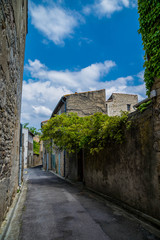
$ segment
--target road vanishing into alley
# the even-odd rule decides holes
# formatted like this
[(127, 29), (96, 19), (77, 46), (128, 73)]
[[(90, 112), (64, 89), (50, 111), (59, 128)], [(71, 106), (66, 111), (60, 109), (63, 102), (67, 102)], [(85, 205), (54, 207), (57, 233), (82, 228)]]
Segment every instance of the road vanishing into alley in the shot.
[(39, 168), (33, 168), (28, 170), (27, 177), (28, 185), (27, 196), (24, 203), (21, 224), (21, 228), (19, 238), (21, 240), (155, 240), (159, 239), (147, 231), (137, 220), (118, 208), (112, 205), (102, 198), (80, 186), (80, 188), (67, 182), (50, 172), (43, 171)]

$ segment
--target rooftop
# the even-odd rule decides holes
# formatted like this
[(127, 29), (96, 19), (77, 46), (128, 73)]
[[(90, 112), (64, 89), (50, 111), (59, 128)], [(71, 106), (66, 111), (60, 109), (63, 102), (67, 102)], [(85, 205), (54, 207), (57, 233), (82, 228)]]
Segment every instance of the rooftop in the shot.
[(88, 93), (94, 92), (97, 91), (95, 92), (101, 91), (106, 89), (99, 89), (101, 90), (96, 90), (83, 92), (78, 92), (80, 93), (77, 92), (69, 94), (64, 95), (63, 97), (67, 97), (71, 95), (79, 94)]
[(44, 123), (48, 121), (49, 120), (45, 120), (40, 123)]
[(112, 93), (110, 97), (109, 97), (107, 101), (111, 101), (114, 94), (115, 95), (120, 95), (133, 96), (138, 96), (136, 94), (132, 94), (120, 93)]

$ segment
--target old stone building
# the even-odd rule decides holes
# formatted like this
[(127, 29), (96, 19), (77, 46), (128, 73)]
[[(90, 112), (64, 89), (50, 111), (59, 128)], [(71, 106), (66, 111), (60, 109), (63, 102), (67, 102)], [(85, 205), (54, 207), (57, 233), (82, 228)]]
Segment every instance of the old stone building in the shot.
[(27, 32), (27, 0), (21, 0), (17, 1), (9, 0), (1, 0), (0, 3), (0, 196), (1, 194), (0, 203), (0, 225), (3, 220), (8, 208), (11, 204), (14, 196), (17, 191), (18, 182), (19, 160), (19, 150), (20, 128), (20, 122), (21, 100), (22, 89), (23, 69), (24, 60), (25, 40)]
[[(60, 114), (66, 112), (66, 113), (75, 112), (81, 117), (94, 114), (94, 113), (99, 112), (106, 114), (106, 98), (105, 91), (104, 89), (102, 90), (93, 91), (78, 93), (76, 93), (63, 96), (62, 97), (55, 108), (51, 116), (52, 117), (57, 114)], [(59, 151), (55, 149), (51, 148), (51, 153), (49, 153), (45, 148), (44, 151), (44, 157), (43, 166), (46, 170), (51, 169), (53, 170), (61, 176), (77, 179), (79, 178), (81, 174), (80, 174), (82, 166), (79, 164), (78, 159), (76, 161), (74, 156), (69, 155), (66, 151)], [(52, 144), (53, 146), (53, 141)]]
[[(105, 90), (101, 90), (97, 91), (93, 91), (80, 93), (69, 94), (62, 97), (55, 108), (51, 116), (52, 117), (57, 114), (61, 114), (65, 112), (67, 113), (71, 112), (75, 112), (81, 117), (93, 114), (97, 112), (101, 112), (110, 116), (120, 115), (122, 111), (126, 111), (133, 112), (134, 110), (133, 106), (138, 102), (138, 96), (136, 95), (127, 94), (113, 93), (110, 98), (106, 102), (106, 97)], [(60, 175), (71, 179), (83, 181), (83, 170), (82, 153), (76, 154), (69, 154), (65, 151), (60, 151), (55, 147), (53, 141), (50, 154), (44, 147), (44, 156), (43, 167), (47, 170), (51, 169)]]
[(70, 94), (62, 96), (62, 97), (55, 108), (53, 112), (51, 117), (55, 115), (53, 114), (60, 114), (64, 112), (68, 112), (67, 113), (71, 112), (75, 112), (81, 117), (91, 115), (97, 112), (99, 112), (106, 113), (105, 100), (106, 102), (105, 90), (103, 89), (104, 90), (91, 91), (79, 93)]
[(131, 112), (135, 111), (134, 106), (134, 105), (138, 103), (138, 97), (137, 95), (129, 94), (116, 93), (112, 93), (112, 94), (108, 100), (106, 102), (106, 107), (107, 113), (109, 116), (113, 116), (120, 115), (121, 113), (121, 111), (126, 111)]

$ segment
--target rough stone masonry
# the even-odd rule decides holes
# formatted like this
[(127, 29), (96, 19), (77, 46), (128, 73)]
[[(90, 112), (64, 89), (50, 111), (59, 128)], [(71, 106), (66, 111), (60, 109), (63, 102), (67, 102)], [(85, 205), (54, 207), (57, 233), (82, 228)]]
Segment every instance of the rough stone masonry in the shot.
[(20, 119), (21, 103), (22, 85), (23, 71), (24, 57), (25, 41), (27, 30), (27, 0), (21, 0), (17, 1), (13, 0), (0, 0), (0, 225), (3, 220), (8, 208), (12, 202), (12, 200), (17, 190), (18, 182), (19, 151), (19, 145)]
[(92, 155), (86, 152), (84, 155), (84, 170), (83, 168), (84, 175), (83, 179), (87, 187), (91, 188), (108, 196), (123, 206), (131, 210), (136, 209), (135, 213), (142, 216), (158, 226), (160, 226), (160, 79), (156, 77), (152, 90), (156, 91), (156, 95), (152, 100), (152, 104), (142, 113), (138, 111), (138, 110), (129, 116), (131, 123), (131, 127), (128, 131), (124, 132), (124, 143), (119, 144), (108, 142), (103, 150), (97, 154)]

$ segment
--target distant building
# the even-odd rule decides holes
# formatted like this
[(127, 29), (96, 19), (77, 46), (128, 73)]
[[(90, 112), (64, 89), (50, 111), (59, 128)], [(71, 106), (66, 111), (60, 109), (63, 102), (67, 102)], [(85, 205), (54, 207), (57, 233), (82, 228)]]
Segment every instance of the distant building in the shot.
[(138, 103), (138, 97), (137, 95), (129, 94), (116, 93), (112, 93), (112, 94), (108, 100), (106, 102), (106, 109), (107, 115), (112, 116), (120, 115), (122, 110), (123, 111), (131, 112), (135, 111), (134, 106), (134, 105)]
[(23, 152), (24, 156), (24, 168), (27, 168), (32, 166), (33, 164), (33, 140), (34, 134), (29, 131), (28, 129), (24, 128), (22, 130), (24, 146)]
[(65, 95), (61, 98), (54, 110), (51, 117), (52, 117), (56, 114), (60, 114), (65, 112), (69, 113), (70, 112), (76, 112), (80, 117), (85, 116), (92, 115), (97, 112), (107, 113), (106, 112), (106, 108), (105, 104), (106, 100), (105, 89), (101, 90), (93, 91), (91, 91), (71, 94)]

